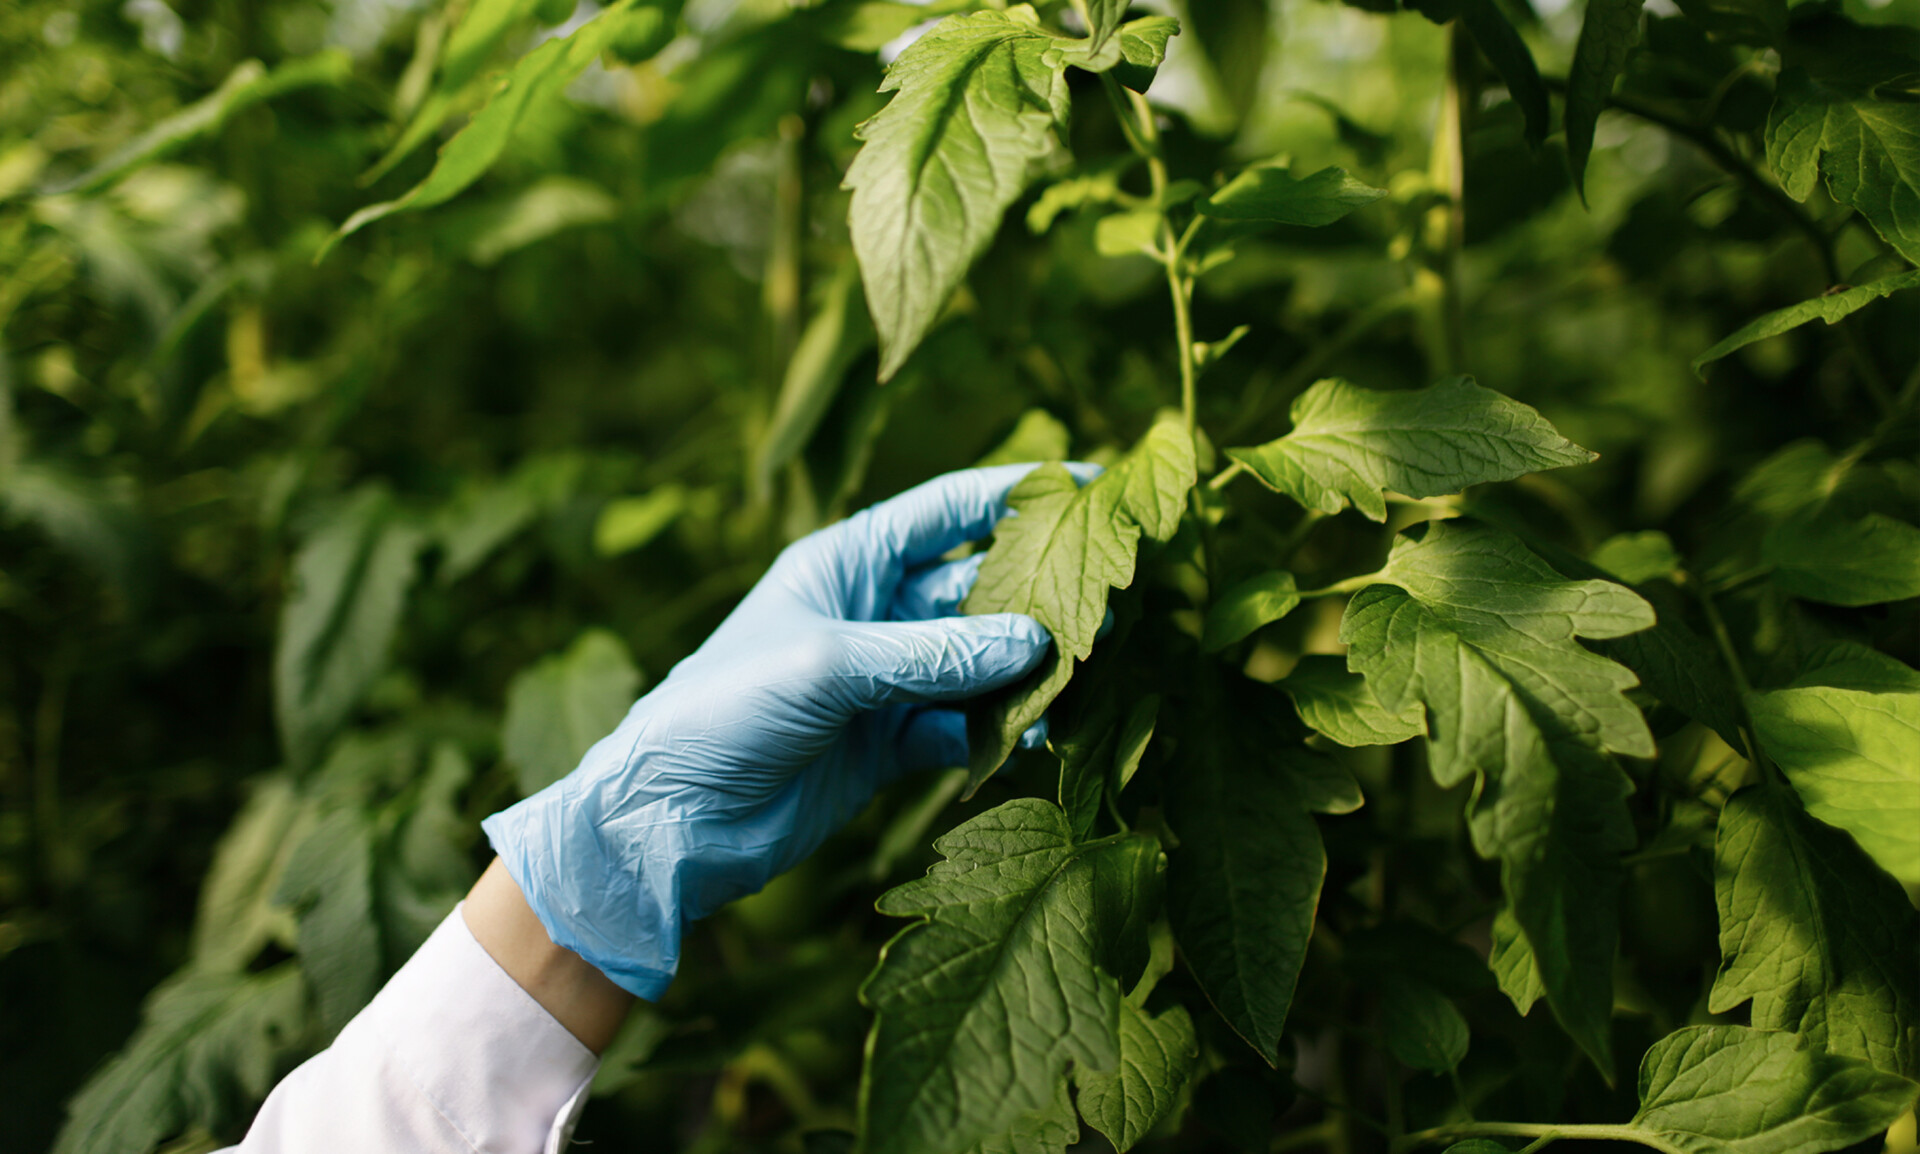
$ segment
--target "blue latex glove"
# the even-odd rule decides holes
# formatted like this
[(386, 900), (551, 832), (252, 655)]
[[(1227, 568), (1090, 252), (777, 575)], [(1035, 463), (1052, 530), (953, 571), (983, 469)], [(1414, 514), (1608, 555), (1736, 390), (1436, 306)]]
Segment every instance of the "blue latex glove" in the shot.
[[(959, 709), (935, 707), (1006, 685), (1036, 667), (1052, 641), (1043, 627), (1024, 614), (953, 616), (978, 570), (979, 557), (940, 565), (936, 559), (960, 543), (985, 537), (1006, 511), (1006, 493), (1033, 465), (1012, 465), (947, 474), (793, 544), (708, 640), (635, 705), (615, 732), (595, 745), (570, 775), (482, 824), (494, 847), (550, 936), (641, 998), (658, 999), (677, 969), (682, 928), (794, 866), (862, 808), (879, 787), (910, 770), (966, 764), (965, 724)], [(1074, 465), (1083, 482), (1099, 470)]]

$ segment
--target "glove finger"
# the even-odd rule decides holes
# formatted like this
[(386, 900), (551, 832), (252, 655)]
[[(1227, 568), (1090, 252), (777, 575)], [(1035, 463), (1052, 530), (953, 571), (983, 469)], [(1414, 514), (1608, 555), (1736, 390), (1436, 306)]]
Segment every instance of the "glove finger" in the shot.
[(889, 705), (959, 700), (1006, 685), (1027, 673), (1041, 661), (1052, 641), (1046, 630), (1030, 617), (1018, 614), (989, 614), (911, 622), (847, 624), (843, 629), (835, 684), (849, 710), (870, 710)]
[(960, 605), (976, 579), (984, 554), (977, 553), (961, 560), (934, 565), (907, 575), (896, 591), (887, 615), (891, 621), (916, 621), (960, 615)]
[(1018, 742), (1018, 748), (1029, 750), (1045, 747), (1050, 734), (1050, 729), (1048, 717), (1044, 715), (1023, 732)]
[[(868, 509), (843, 524), (849, 533), (869, 533), (900, 563), (910, 568), (931, 560), (962, 543), (987, 537), (1008, 510), (1006, 495), (1026, 475), (1039, 467), (1039, 463), (1025, 463), (957, 471), (938, 477)], [(1068, 462), (1067, 469), (1083, 484), (1099, 474), (1100, 466)]]
[(883, 768), (881, 786), (909, 773), (967, 765), (969, 754), (965, 715), (961, 710), (946, 708), (917, 709), (911, 713), (899, 737), (895, 760)]

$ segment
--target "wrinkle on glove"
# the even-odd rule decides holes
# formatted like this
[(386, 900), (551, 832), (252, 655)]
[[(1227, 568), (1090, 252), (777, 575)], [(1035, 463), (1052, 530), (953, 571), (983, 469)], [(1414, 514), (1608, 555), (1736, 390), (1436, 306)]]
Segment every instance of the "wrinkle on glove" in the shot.
[[(633, 706), (616, 731), (595, 744), (572, 774), (482, 823), (488, 837), (549, 935), (640, 998), (658, 1000), (676, 971), (683, 928), (794, 866), (863, 807), (878, 788), (910, 770), (966, 763), (965, 721), (958, 710), (938, 707), (1010, 684), (1037, 666), (1052, 642), (1044, 627), (1023, 614), (955, 615), (979, 568), (978, 557), (944, 564), (938, 559), (959, 544), (986, 537), (1007, 511), (1006, 494), (1034, 465), (1011, 465), (947, 474), (793, 544), (706, 642)], [(1083, 483), (1099, 470), (1075, 464)]]

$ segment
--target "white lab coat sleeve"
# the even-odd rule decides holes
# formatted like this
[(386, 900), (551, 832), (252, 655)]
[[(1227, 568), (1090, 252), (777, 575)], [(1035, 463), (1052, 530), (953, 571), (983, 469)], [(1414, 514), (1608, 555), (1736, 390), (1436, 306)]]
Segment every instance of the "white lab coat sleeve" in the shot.
[(235, 1154), (558, 1154), (567, 1144), (598, 1063), (597, 1058), (514, 981), (476, 941), (457, 907), (369, 1004), (341, 1031), (330, 1047), (298, 1067), (273, 1090)]

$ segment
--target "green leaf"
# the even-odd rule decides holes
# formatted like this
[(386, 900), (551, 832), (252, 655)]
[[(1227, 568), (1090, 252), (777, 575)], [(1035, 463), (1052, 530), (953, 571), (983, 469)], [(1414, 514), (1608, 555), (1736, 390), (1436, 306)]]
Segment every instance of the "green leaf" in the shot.
[(1261, 222), (1316, 227), (1332, 224), (1361, 207), (1387, 196), (1387, 191), (1363, 184), (1338, 167), (1323, 168), (1304, 178), (1295, 178), (1287, 165), (1258, 165), (1244, 170), (1216, 192), (1200, 201), (1198, 210), (1208, 216), (1226, 220)]
[(1459, 522), (1429, 523), (1423, 538), (1398, 538), (1379, 581), (1351, 599), (1342, 628), (1350, 667), (1364, 674), (1381, 704), (1396, 713), (1415, 701), (1426, 706), (1430, 766), (1438, 783), (1450, 787), (1477, 775), (1481, 783), (1468, 813), (1475, 850), (1502, 862), (1504, 887), (1539, 965), (1549, 1001), (1564, 1026), (1608, 1075), (1618, 858), (1635, 840), (1624, 804), (1628, 782), (1601, 750), (1651, 757), (1655, 747), (1644, 720), (1623, 694), (1636, 681), (1629, 670), (1579, 647), (1575, 637), (1616, 637), (1653, 625), (1652, 608), (1628, 589), (1600, 580), (1568, 581), (1504, 531)]
[(1624, 584), (1637, 585), (1654, 579), (1671, 577), (1684, 566), (1668, 535), (1658, 531), (1643, 532), (1620, 534), (1603, 541), (1590, 556), (1591, 563)]
[(1308, 803), (1324, 760), (1272, 723), (1286, 712), (1271, 689), (1220, 673), (1221, 681), (1204, 682), (1176, 714), (1182, 722), (1168, 784), (1170, 792), (1168, 816), (1180, 844), (1168, 857), (1168, 912), (1183, 957), (1215, 1009), (1271, 1065), (1279, 1062), (1281, 1035), (1313, 926), (1327, 859)]
[(501, 740), (503, 759), (515, 767), (517, 784), (523, 796), (535, 793), (573, 770), (592, 746), (615, 730), (632, 705), (643, 679), (620, 638), (606, 631), (596, 629), (583, 632), (564, 653), (544, 658), (516, 675), (508, 688)]
[[(1881, 672), (1882, 685), (1870, 690), (1799, 681), (1787, 689), (1751, 694), (1748, 701), (1760, 747), (1780, 765), (1814, 817), (1848, 831), (1875, 861), (1906, 884), (1920, 884), (1920, 757), (1920, 690), (1888, 686), (1913, 675), (1910, 669), (1900, 679)], [(1836, 671), (1857, 685), (1863, 662), (1857, 657)]]
[(1180, 24), (1175, 18), (1163, 16), (1147, 16), (1130, 21), (1121, 26), (1119, 39), (1122, 60), (1113, 67), (1113, 74), (1120, 83), (1135, 91), (1144, 93), (1153, 83), (1159, 68), (1164, 61), (1169, 40), (1180, 31)]
[(1148, 211), (1129, 211), (1111, 214), (1100, 218), (1096, 223), (1094, 238), (1095, 251), (1103, 256), (1116, 257), (1134, 256), (1153, 253), (1158, 245), (1163, 219), (1159, 213)]
[(140, 1025), (123, 1049), (94, 1074), (68, 1104), (68, 1120), (53, 1146), (54, 1154), (122, 1154), (147, 1151), (192, 1125), (220, 1133), (245, 1120), (306, 1047), (306, 992), (298, 965), (286, 962), (257, 974), (183, 971), (157, 987), (146, 999)]
[(1816, 649), (1806, 659), (1791, 687), (1819, 686), (1876, 693), (1920, 693), (1920, 672), (1890, 656), (1854, 642), (1834, 642)]
[(1519, 921), (1511, 905), (1504, 905), (1496, 916), (1492, 925), (1489, 965), (1502, 992), (1506, 994), (1518, 1012), (1525, 1016), (1546, 992), (1538, 966)]
[(1433, 1073), (1444, 1073), (1457, 1067), (1467, 1054), (1469, 1043), (1469, 1025), (1450, 999), (1428, 983), (1395, 975), (1384, 982), (1381, 991), (1382, 1026), (1388, 1049), (1398, 1061), (1412, 1068)]
[(1858, 211), (1888, 243), (1910, 262), (1920, 263), (1920, 105), (1907, 100), (1884, 100), (1820, 83), (1803, 68), (1790, 67), (1781, 73), (1765, 133), (1767, 157), (1787, 194), (1804, 202), (1822, 171), (1833, 199)]
[(384, 489), (363, 487), (309, 536), (293, 559), (291, 591), (282, 611), (274, 659), (275, 712), (287, 758), (298, 769), (314, 764), (330, 736), (342, 725), (373, 680), (383, 671), (414, 578), (424, 533), (403, 516)]
[(1024, 411), (1005, 440), (974, 463), (976, 467), (1033, 462), (1063, 461), (1067, 459), (1071, 436), (1070, 429), (1045, 409), (1034, 408)]
[(1877, 512), (1854, 517), (1829, 504), (1800, 513), (1769, 529), (1762, 540), (1761, 555), (1774, 564), (1773, 584), (1793, 596), (1832, 605), (1862, 606), (1920, 596), (1920, 528)]
[(1511, 97), (1520, 107), (1525, 120), (1527, 141), (1536, 147), (1545, 141), (1550, 121), (1550, 102), (1548, 92), (1527, 45), (1496, 0), (1405, 0), (1407, 7), (1420, 12), (1433, 22), (1442, 24), (1458, 18), (1506, 85)]
[(296, 911), (300, 965), (311, 992), (322, 1037), (329, 1040), (373, 997), (382, 979), (382, 947), (374, 914), (372, 824), (357, 807), (342, 807), (323, 817), (293, 851), (273, 900)]
[(678, 519), (687, 508), (688, 496), (686, 489), (678, 483), (668, 482), (644, 494), (612, 500), (602, 507), (594, 526), (594, 550), (600, 557), (614, 557), (642, 547), (651, 541)]
[(1274, 570), (1254, 576), (1238, 583), (1220, 596), (1209, 609), (1203, 633), (1202, 649), (1206, 652), (1215, 652), (1244, 639), (1262, 627), (1289, 614), (1300, 602), (1293, 575), (1287, 571)]
[(1913, 1104), (1916, 1085), (1858, 1061), (1801, 1048), (1794, 1034), (1735, 1026), (1691, 1026), (1676, 1031), (1655, 1044), (1643, 1058), (1639, 1079), (1640, 1108), (1628, 1125), (1670, 1154), (1818, 1154), (1848, 1146), (1878, 1133)]
[(483, 268), (511, 253), (569, 229), (609, 221), (618, 216), (619, 203), (598, 184), (570, 177), (555, 175), (543, 178), (484, 210), (479, 216), (467, 242), (468, 257)]
[(1807, 1046), (1839, 1056), (1860, 1059), (1882, 1070), (1912, 1079), (1920, 1072), (1920, 967), (1913, 962), (1920, 945), (1920, 919), (1897, 882), (1874, 864), (1848, 836), (1808, 816), (1791, 792), (1778, 785), (1761, 785), (1737, 792), (1721, 812), (1715, 851), (1722, 962), (1708, 1005), (1713, 1013), (1727, 1013), (1750, 999), (1752, 1026), (1793, 1032)]
[(313, 809), (283, 774), (255, 780), (250, 797), (219, 842), (201, 888), (192, 935), (192, 965), (207, 971), (237, 971), (247, 966), (269, 942), (277, 942), (290, 949), (295, 945), (296, 924), (289, 912), (272, 902), (288, 859), (314, 823)]
[(1290, 414), (1295, 428), (1282, 438), (1258, 447), (1228, 450), (1228, 455), (1248, 468), (1259, 480), (1311, 509), (1334, 515), (1351, 503), (1373, 521), (1386, 520), (1385, 490), (1419, 498), (1456, 493), (1470, 485), (1511, 479), (1531, 472), (1591, 462), (1597, 456), (1560, 436), (1534, 409), (1458, 376), (1420, 391), (1377, 393), (1334, 378), (1316, 383), (1294, 402)]
[(1267, 0), (1185, 0), (1180, 9), (1188, 17), (1193, 37), (1203, 51), (1221, 95), (1230, 106), (1237, 121), (1244, 121), (1258, 104), (1272, 40), (1272, 10)]
[(1308, 726), (1340, 745), (1353, 747), (1395, 744), (1426, 732), (1425, 713), (1419, 702), (1413, 700), (1394, 712), (1382, 707), (1362, 674), (1347, 670), (1344, 657), (1329, 655), (1307, 655), (1300, 660), (1279, 686), (1290, 695), (1300, 716)]
[(826, 12), (821, 34), (827, 41), (856, 52), (876, 52), (928, 18), (928, 11), (920, 5), (879, 0), (863, 0), (863, 2), (833, 6)]
[(1069, 1068), (1112, 1071), (1120, 1061), (1120, 982), (1145, 962), (1145, 912), (1156, 898), (1157, 847), (1148, 839), (1124, 836), (1076, 845), (1059, 807), (1037, 799), (1017, 799), (973, 819), (935, 841), (944, 858), (922, 879), (888, 891), (877, 904), (885, 915), (922, 918), (890, 941), (861, 995), (875, 1013), (860, 1097), (861, 1129), (873, 1154), (964, 1152), (1023, 1128), (1074, 1126), (1062, 1089)]
[(1143, 1138), (1173, 1109), (1190, 1079), (1199, 1056), (1198, 1039), (1186, 1008), (1176, 1005), (1155, 1017), (1128, 1001), (1122, 1004), (1119, 1025), (1119, 1065), (1111, 1072), (1076, 1071), (1079, 1111), (1089, 1124), (1109, 1138), (1118, 1154), (1123, 1154)]
[(789, 360), (772, 415), (754, 456), (752, 478), (755, 490), (763, 499), (770, 494), (775, 476), (806, 447), (832, 403), (854, 361), (873, 346), (874, 336), (855, 264), (847, 260), (836, 271), (819, 296), (819, 302)]
[(1130, 0), (1076, 0), (1087, 21), (1091, 48), (1097, 51), (1120, 27), (1130, 4)]
[(1016, 612), (1031, 615), (1050, 631), (1056, 644), (1051, 659), (1012, 692), (992, 699), (984, 713), (976, 711), (968, 728), (974, 789), (1001, 765), (1025, 728), (1036, 720), (1071, 677), (1070, 660), (1087, 658), (1104, 616), (1109, 588), (1125, 588), (1132, 583), (1140, 537), (1163, 542), (1172, 536), (1197, 473), (1193, 441), (1178, 415), (1163, 415), (1128, 454), (1084, 487), (1062, 465), (1047, 463), (1028, 475), (1008, 495), (1013, 515), (1002, 520), (962, 610), (968, 613)]
[(1815, 320), (1822, 320), (1831, 326), (1869, 304), (1903, 290), (1920, 286), (1920, 270), (1909, 270), (1859, 286), (1838, 287), (1818, 297), (1765, 314), (1732, 333), (1692, 360), (1693, 371), (1701, 375), (1705, 366), (1743, 347), (1780, 334)]
[(94, 191), (143, 165), (163, 157), (193, 141), (216, 132), (236, 113), (286, 93), (312, 87), (335, 87), (345, 84), (352, 74), (352, 60), (344, 50), (332, 49), (311, 56), (291, 59), (270, 70), (256, 59), (239, 63), (214, 92), (162, 120), (117, 149), (81, 175), (42, 189), (44, 195)]
[(1569, 162), (1576, 190), (1585, 203), (1584, 177), (1600, 112), (1606, 107), (1616, 81), (1638, 37), (1642, 0), (1589, 0), (1567, 82), (1564, 119)]
[(891, 378), (923, 339), (948, 297), (996, 233), (1003, 212), (1062, 151), (1056, 128), (1067, 120), (1068, 98), (1058, 38), (1001, 11), (946, 18), (904, 51), (889, 68), (881, 90), (898, 93), (885, 109), (855, 130), (864, 143), (847, 172), (843, 186), (853, 191), (848, 223), (881, 347), (880, 380)]
[(1514, 1154), (1511, 1148), (1491, 1139), (1475, 1138), (1452, 1143), (1445, 1148), (1444, 1154)]
[(1030, 231), (1037, 235), (1046, 233), (1062, 212), (1092, 205), (1114, 204), (1123, 194), (1119, 186), (1120, 178), (1137, 164), (1137, 158), (1126, 156), (1078, 171), (1047, 186), (1028, 211), (1026, 222)]
[(1074, 718), (1069, 730), (1050, 744), (1062, 761), (1059, 794), (1061, 807), (1068, 815), (1077, 840), (1090, 833), (1102, 799), (1108, 790), (1119, 793), (1137, 769), (1155, 729), (1160, 698), (1152, 693), (1137, 699), (1122, 713), (1113, 692), (1097, 692), (1097, 700), (1082, 716)]
[(633, 15), (634, 0), (617, 0), (569, 35), (543, 42), (515, 64), (476, 115), (442, 150), (433, 169), (424, 180), (399, 198), (363, 207), (348, 217), (318, 255), (323, 258), (332, 245), (374, 222), (398, 212), (428, 208), (452, 199), (487, 172), (503, 153), (524, 115), (539, 103), (555, 98), (622, 33), (625, 21)]

